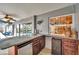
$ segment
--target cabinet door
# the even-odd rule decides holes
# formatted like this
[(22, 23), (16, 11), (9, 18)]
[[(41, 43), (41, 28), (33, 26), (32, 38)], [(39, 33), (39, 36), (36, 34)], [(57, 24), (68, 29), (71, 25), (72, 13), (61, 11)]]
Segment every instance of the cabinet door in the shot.
[(33, 55), (37, 55), (38, 54), (40, 50), (39, 51), (40, 47), (38, 42), (36, 45), (33, 45)]
[(42, 50), (45, 46), (45, 37), (43, 36), (41, 37), (40, 38), (40, 47)]
[(39, 36), (41, 37), (38, 37), (34, 39), (32, 44), (33, 50), (33, 54), (35, 55), (39, 53), (40, 53), (40, 52), (45, 46), (45, 37), (43, 36)]
[(62, 42), (62, 50), (64, 55), (75, 55), (79, 52), (77, 50), (78, 48), (77, 41), (72, 39), (63, 39)]
[(61, 53), (61, 40), (60, 39), (56, 40), (58, 39), (52, 39), (52, 54), (57, 55), (61, 55), (62, 51)]
[(34, 38), (36, 39), (33, 39), (32, 46), (33, 51), (33, 55), (37, 55), (40, 51), (40, 43), (38, 38)]

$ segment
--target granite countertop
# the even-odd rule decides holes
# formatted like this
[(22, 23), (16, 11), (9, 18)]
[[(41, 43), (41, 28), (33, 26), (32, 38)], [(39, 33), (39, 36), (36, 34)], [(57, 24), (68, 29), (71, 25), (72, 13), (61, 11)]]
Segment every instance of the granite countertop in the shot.
[(30, 36), (26, 36), (16, 37), (10, 38), (6, 38), (2, 40), (0, 40), (0, 49), (4, 49), (10, 47), (14, 45), (17, 45), (28, 41), (40, 36), (43, 36), (41, 35), (37, 34), (39, 35), (35, 35), (28, 37)]
[(68, 39), (74, 39), (72, 38), (71, 38), (67, 37), (69, 38), (65, 37), (56, 35), (52, 35), (46, 34), (47, 35), (43, 34), (40, 34), (31, 36), (26, 36), (14, 37), (10, 37), (0, 40), (0, 49), (5, 49), (10, 47), (14, 45), (16, 45), (29, 41), (37, 37), (44, 35), (47, 37), (52, 37), (53, 39), (53, 37), (57, 39), (67, 38)]
[(67, 37), (59, 35), (52, 35), (48, 34), (44, 36), (49, 37), (50, 37), (58, 39), (65, 39), (63, 38), (68, 39), (75, 39), (77, 38)]

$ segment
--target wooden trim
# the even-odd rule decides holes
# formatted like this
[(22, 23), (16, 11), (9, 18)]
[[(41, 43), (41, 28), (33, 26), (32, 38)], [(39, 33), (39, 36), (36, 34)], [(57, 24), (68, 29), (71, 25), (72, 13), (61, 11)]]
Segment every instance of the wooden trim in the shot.
[(62, 48), (62, 38), (61, 41), (61, 55), (63, 55)]
[(53, 54), (53, 39), (55, 39), (54, 36), (51, 40), (52, 45), (51, 46), (52, 50), (51, 48), (51, 54)]
[(79, 54), (79, 39), (78, 41), (78, 56)]
[(9, 55), (18, 55), (18, 50), (17, 46), (14, 46), (10, 47), (8, 53), (9, 51)]

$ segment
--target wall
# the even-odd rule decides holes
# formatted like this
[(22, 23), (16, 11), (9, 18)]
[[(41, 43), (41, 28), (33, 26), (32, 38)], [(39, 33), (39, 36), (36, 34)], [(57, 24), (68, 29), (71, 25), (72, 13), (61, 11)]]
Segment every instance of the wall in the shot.
[(37, 21), (42, 20), (43, 20), (43, 23), (39, 25), (38, 23), (37, 25), (37, 29), (39, 29), (40, 33), (43, 34), (48, 34), (48, 17), (44, 15), (40, 15), (42, 16), (37, 16)]
[(78, 40), (79, 38), (79, 4), (76, 4), (75, 7), (75, 20), (76, 18), (75, 23), (76, 21), (75, 25), (76, 29), (78, 32)]

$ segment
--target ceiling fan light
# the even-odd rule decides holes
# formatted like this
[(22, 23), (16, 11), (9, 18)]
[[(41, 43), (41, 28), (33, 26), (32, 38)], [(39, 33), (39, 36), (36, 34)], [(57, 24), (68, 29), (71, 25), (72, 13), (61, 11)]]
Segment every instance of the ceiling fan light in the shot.
[(9, 20), (11, 21), (9, 22), (13, 22), (12, 23), (16, 21)]
[(2, 20), (7, 22), (9, 20), (7, 19), (2, 19)]
[(13, 17), (7, 15), (3, 18), (10, 19)]

